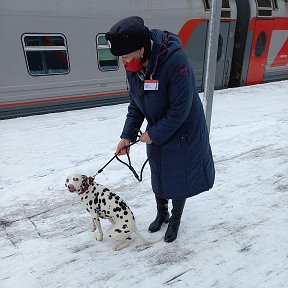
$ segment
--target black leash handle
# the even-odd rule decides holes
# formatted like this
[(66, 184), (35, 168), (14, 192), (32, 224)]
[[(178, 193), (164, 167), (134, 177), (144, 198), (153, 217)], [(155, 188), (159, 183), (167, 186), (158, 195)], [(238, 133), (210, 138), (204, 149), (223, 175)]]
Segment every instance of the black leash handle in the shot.
[[(98, 172), (94, 175), (93, 176), (95, 179), (95, 176), (103, 172), (104, 169), (116, 158), (119, 162), (128, 167), (138, 181), (141, 182), (143, 178), (143, 171), (145, 167), (151, 156), (151, 155), (147, 158), (142, 166), (140, 173), (140, 177), (137, 173), (131, 164), (131, 160), (129, 154), (130, 153), (126, 153), (128, 159), (128, 163), (127, 163), (123, 161), (116, 155), (109, 160), (102, 168), (98, 170)], [(140, 141), (139, 139), (124, 147), (126, 148), (126, 149), (130, 147)], [(139, 138), (142, 134), (141, 130), (139, 130), (140, 135), (138, 135)]]
[(116, 154), (116, 159), (121, 163), (128, 167), (138, 181), (141, 182), (143, 179), (143, 171), (145, 167), (145, 166), (149, 160), (151, 158), (149, 157), (147, 158), (142, 166), (140, 173), (140, 177), (138, 174), (135, 170), (131, 164), (131, 162), (129, 154), (127, 154), (128, 159), (129, 163), (130, 164), (128, 164), (120, 159)]

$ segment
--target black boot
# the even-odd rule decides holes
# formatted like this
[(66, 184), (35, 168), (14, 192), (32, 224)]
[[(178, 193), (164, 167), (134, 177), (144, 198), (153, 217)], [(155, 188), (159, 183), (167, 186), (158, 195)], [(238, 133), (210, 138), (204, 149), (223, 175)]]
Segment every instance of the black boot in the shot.
[(151, 233), (153, 233), (159, 231), (163, 223), (168, 223), (169, 219), (168, 204), (168, 200), (163, 198), (160, 198), (156, 196), (155, 195), (157, 207), (157, 214), (156, 218), (150, 225), (148, 229)]
[(171, 212), (172, 214), (169, 220), (169, 224), (167, 230), (165, 234), (164, 241), (167, 242), (173, 242), (177, 237), (178, 232), (180, 224), (181, 218), (183, 211), (186, 199), (174, 199), (172, 200), (173, 208)]

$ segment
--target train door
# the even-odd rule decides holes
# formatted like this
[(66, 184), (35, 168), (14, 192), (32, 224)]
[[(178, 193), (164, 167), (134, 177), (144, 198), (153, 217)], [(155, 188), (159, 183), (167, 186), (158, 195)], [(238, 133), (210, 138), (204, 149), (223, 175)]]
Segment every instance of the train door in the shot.
[[(220, 25), (218, 44), (216, 69), (215, 80), (215, 89), (220, 89), (227, 88), (228, 86), (229, 77), (232, 57), (233, 52), (234, 36), (234, 32), (230, 31), (233, 29), (230, 21), (225, 22), (221, 22)], [(202, 91), (204, 91), (204, 80), (203, 78), (202, 85)], [(205, 76), (205, 70), (204, 68), (203, 77)], [(235, 30), (235, 23), (234, 22), (233, 26)]]
[(216, 66), (215, 85), (215, 89), (222, 89), (224, 84), (225, 68), (228, 69), (228, 67), (224, 67), (229, 63), (226, 64), (227, 50), (229, 31), (229, 22), (223, 22), (225, 23), (220, 23), (220, 28), (218, 41), (217, 62)]
[(247, 76), (246, 85), (250, 85), (263, 83), (263, 79), (265, 70), (266, 63), (269, 49), (273, 26), (273, 20), (268, 20), (256, 20), (255, 28), (254, 33), (250, 55), (248, 70)]

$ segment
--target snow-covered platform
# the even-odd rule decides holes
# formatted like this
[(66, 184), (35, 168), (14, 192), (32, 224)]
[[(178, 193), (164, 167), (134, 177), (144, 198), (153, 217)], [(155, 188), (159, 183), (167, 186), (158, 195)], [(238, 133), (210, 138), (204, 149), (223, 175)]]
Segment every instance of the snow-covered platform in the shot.
[[(131, 246), (119, 252), (112, 251), (114, 241), (104, 236), (103, 242), (97, 242), (94, 235), (90, 230), (90, 216), (81, 207), (77, 196), (66, 191), (64, 184), (66, 175), (75, 171), (84, 174), (93, 175), (113, 156), (126, 114), (127, 104), (0, 121), (0, 148), (1, 154), (0, 171), (0, 288), (51, 288), (64, 287), (75, 288), (102, 287), (106, 288), (133, 287), (142, 288), (165, 287), (274, 288), (287, 287), (288, 277), (287, 227), (288, 223), (287, 205), (288, 201), (288, 80), (270, 84), (215, 91), (211, 130), (211, 143), (216, 166), (216, 181), (213, 189), (188, 200), (177, 240), (169, 244), (162, 242), (147, 247), (136, 236)], [(150, 187), (149, 168), (145, 168), (143, 182), (139, 183), (127, 168), (116, 161), (110, 164), (96, 180), (122, 196), (133, 211), (140, 231), (147, 237), (157, 237), (164, 234), (165, 227), (155, 235), (148, 234), (147, 228), (155, 215), (154, 197)], [(132, 162), (138, 172), (146, 157), (144, 144), (136, 144), (131, 150)], [(103, 221), (104, 231), (109, 227), (108, 221)]]

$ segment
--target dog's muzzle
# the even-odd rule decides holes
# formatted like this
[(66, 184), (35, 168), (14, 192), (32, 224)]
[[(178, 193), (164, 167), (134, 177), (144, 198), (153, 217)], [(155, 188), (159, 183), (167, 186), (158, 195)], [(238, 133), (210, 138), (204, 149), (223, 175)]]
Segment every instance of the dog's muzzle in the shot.
[(72, 193), (76, 191), (75, 187), (71, 184), (70, 183), (67, 187), (70, 193), (71, 192)]

